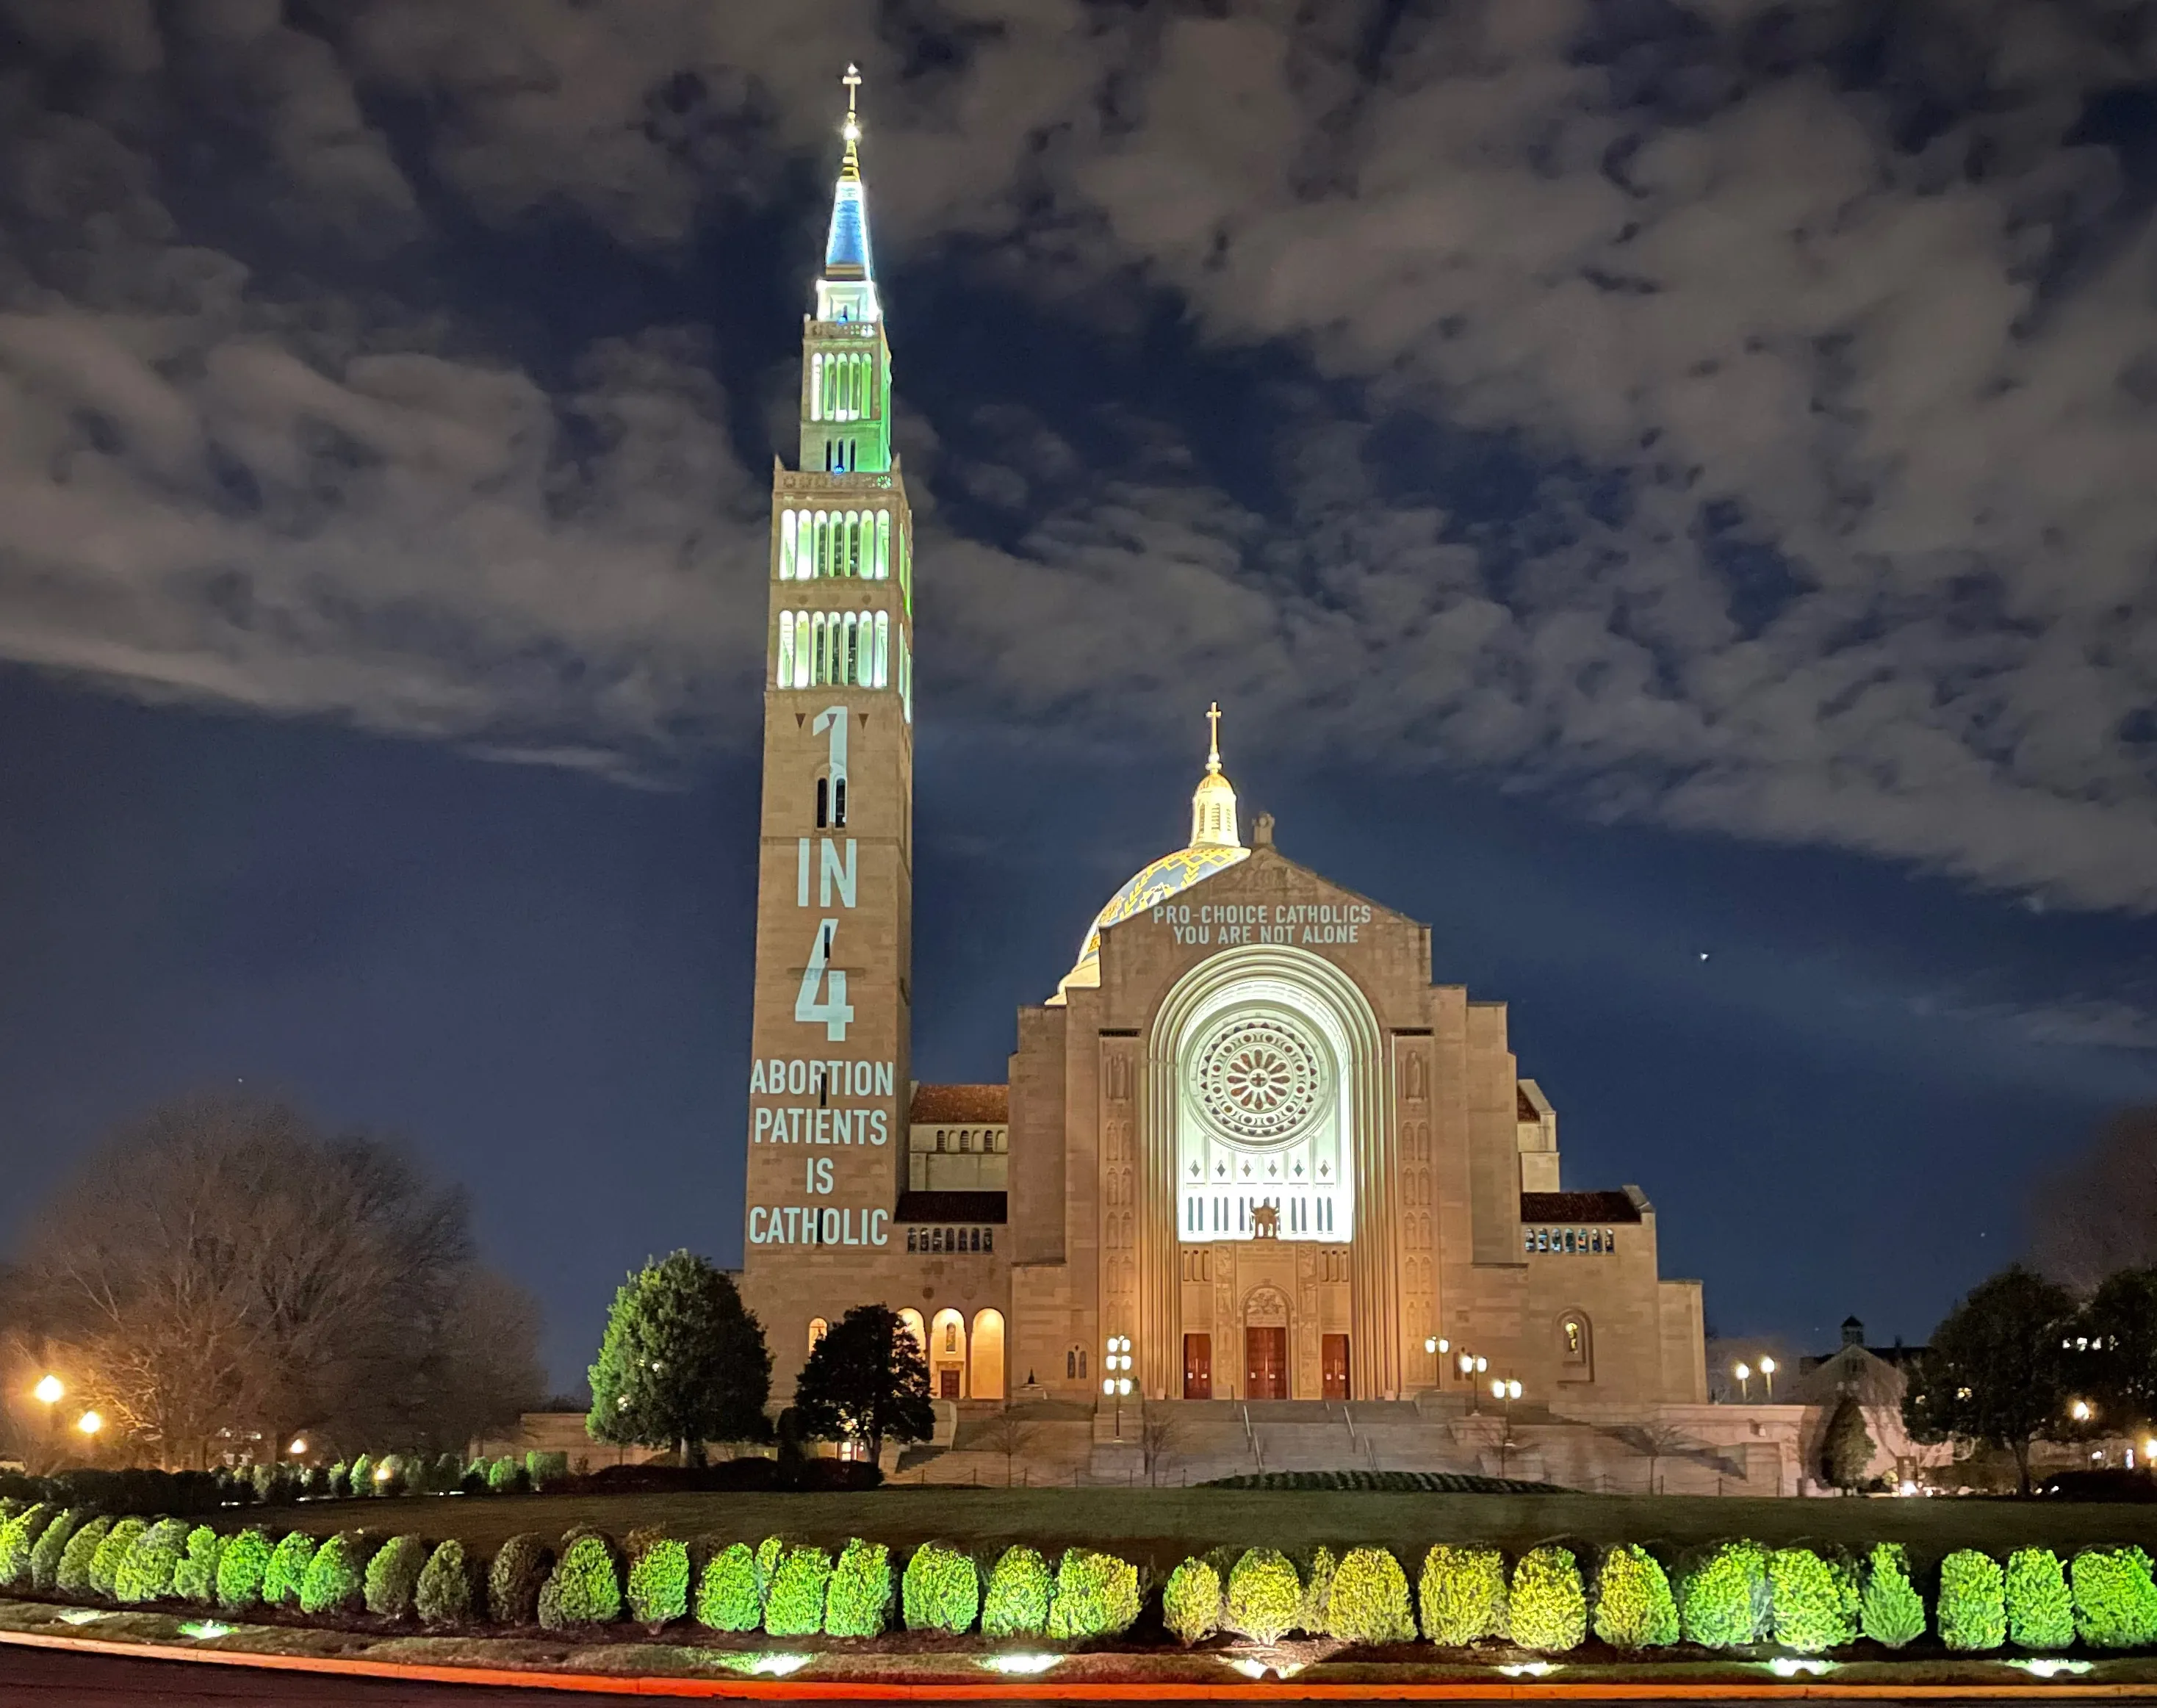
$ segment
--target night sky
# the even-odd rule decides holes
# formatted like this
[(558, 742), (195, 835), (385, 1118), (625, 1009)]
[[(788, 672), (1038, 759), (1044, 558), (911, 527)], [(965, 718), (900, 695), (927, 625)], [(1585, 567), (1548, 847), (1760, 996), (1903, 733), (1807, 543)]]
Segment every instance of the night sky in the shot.
[(844, 64), (862, 66), (866, 175), (920, 543), (916, 1071), (925, 1079), (1001, 1078), (1016, 1005), (1048, 995), (1108, 893), (1184, 836), (1212, 698), (1228, 771), (1290, 857), (1434, 926), (1436, 978), (1507, 1002), (1521, 1064), (1557, 1104), (1569, 1188), (1640, 1183), (1660, 1209), (1665, 1273), (1703, 1277), (1712, 1328), (1825, 1346), (1851, 1310), (1881, 1339), (1923, 1336), (1960, 1290), (2021, 1250), (2027, 1188), (2157, 1074), (2157, 6), (1534, 0), (1428, 7), (665, 0), (0, 0), (0, 1240), (15, 1237), (79, 1148), (165, 1095), (244, 1082), (341, 1126), (397, 1134), (473, 1192), (488, 1254), (542, 1297), (555, 1381), (578, 1381), (621, 1271), (681, 1243), (739, 1262), (769, 466), (789, 444), (801, 322), (827, 213)]

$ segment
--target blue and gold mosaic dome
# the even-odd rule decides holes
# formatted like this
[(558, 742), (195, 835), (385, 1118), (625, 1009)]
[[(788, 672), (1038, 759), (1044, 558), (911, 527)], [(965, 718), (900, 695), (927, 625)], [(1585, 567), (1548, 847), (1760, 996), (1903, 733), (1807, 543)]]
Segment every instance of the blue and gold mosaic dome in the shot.
[(1240, 844), (1235, 793), (1221, 769), (1217, 740), (1218, 706), (1207, 713), (1212, 728), (1207, 768), (1192, 798), (1192, 826), (1191, 845), (1153, 861), (1122, 885), (1094, 918), (1075, 965), (1062, 980), (1053, 1002), (1061, 1002), (1068, 986), (1099, 986), (1101, 936), (1108, 928), (1157, 905), (1209, 877), (1247, 859), (1250, 851)]

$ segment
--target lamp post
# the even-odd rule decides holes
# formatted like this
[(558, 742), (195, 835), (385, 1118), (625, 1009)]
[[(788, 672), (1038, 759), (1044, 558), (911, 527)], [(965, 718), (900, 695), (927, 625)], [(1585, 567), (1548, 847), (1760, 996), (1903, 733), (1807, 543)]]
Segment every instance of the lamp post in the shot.
[(75, 1427), (89, 1442), (94, 1442), (104, 1426), (104, 1420), (97, 1411), (91, 1409), (85, 1412), (78, 1419)]
[(1741, 1386), (1741, 1402), (1749, 1402), (1749, 1379), (1752, 1374), (1750, 1366), (1741, 1361), (1734, 1365), (1732, 1372)]
[(1103, 1389), (1104, 1396), (1112, 1396), (1115, 1400), (1115, 1438), (1121, 1440), (1121, 1406), (1123, 1399), (1132, 1392), (1133, 1382), (1129, 1373), (1134, 1366), (1130, 1353), (1131, 1341), (1128, 1336), (1109, 1336), (1105, 1342)]
[(1758, 1361), (1758, 1368), (1764, 1384), (1766, 1402), (1773, 1403), (1773, 1378), (1777, 1368), (1776, 1362), (1771, 1356), (1763, 1355)]
[(55, 1406), (66, 1392), (65, 1386), (56, 1375), (48, 1372), (36, 1383), (32, 1391), (33, 1397), (45, 1406), (47, 1415), (47, 1439), (57, 1467), (59, 1458), (59, 1418)]
[(1425, 1353), (1433, 1359), (1433, 1379), (1434, 1386), (1442, 1376), (1443, 1366), (1439, 1361), (1450, 1350), (1449, 1340), (1443, 1337), (1429, 1336), (1424, 1341)]
[(1470, 1386), (1471, 1413), (1480, 1410), (1479, 1385), (1476, 1380), (1488, 1367), (1487, 1359), (1464, 1350), (1457, 1356), (1457, 1367), (1461, 1378)]
[(1501, 1474), (1505, 1476), (1509, 1468), (1509, 1453), (1513, 1444), (1511, 1436), (1511, 1404), (1521, 1397), (1522, 1387), (1518, 1379), (1494, 1378), (1490, 1384), (1491, 1393), (1503, 1404), (1503, 1425), (1501, 1445)]

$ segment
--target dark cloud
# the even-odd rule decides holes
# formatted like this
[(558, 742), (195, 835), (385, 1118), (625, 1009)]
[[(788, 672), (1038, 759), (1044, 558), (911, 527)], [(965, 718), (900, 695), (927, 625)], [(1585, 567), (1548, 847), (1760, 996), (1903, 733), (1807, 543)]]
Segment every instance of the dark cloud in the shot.
[[(482, 312), (367, 271), (265, 265), (198, 224), (175, 150), (212, 95), (276, 234), (365, 256), (567, 219), (662, 269), (743, 213), (780, 219), (829, 157), (833, 67), (855, 58), (871, 75), (871, 179), (886, 260), (1026, 301), (1049, 336), (1133, 345), (1168, 307), (1201, 367), (1264, 356), (1297, 383), (1064, 420), (1042, 398), (983, 395), (905, 423), (916, 480), (951, 499), (924, 528), (924, 612), (955, 702), (1099, 733), (1130, 730), (1216, 694), (1275, 743), (1484, 771), (1694, 830), (1846, 846), (2086, 906), (2157, 905), (2157, 774), (2136, 720), (2156, 695), (2156, 241), (2136, 160), (2085, 122), (2101, 95), (2157, 80), (2157, 10), (2147, 5), (1594, 6), (1583, 0), (1486, 0), (1439, 14), (1376, 6), (1097, 8), (1032, 0), (888, 8), (370, 1), (301, 28), (274, 5), (79, 8), (0, 0), (27, 68), (11, 78), (0, 300), (0, 652), (151, 692), (196, 694), (605, 767), (718, 739), (754, 666), (764, 498), (740, 423), (768, 417), (767, 388), (730, 400), (664, 321), (550, 367), (515, 353)], [(1266, 410), (1262, 493), (1222, 447)], [(1417, 433), (1487, 448), (1474, 476)]]

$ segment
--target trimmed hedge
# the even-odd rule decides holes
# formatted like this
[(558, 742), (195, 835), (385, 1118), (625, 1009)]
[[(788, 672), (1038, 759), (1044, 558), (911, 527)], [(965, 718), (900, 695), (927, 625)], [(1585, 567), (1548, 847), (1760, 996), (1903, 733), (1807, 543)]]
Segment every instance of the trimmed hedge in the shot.
[(76, 1531), (95, 1515), (90, 1508), (74, 1505), (62, 1510), (53, 1521), (45, 1526), (31, 1549), (29, 1558), (29, 1582), (33, 1588), (42, 1592), (54, 1589), (64, 1551)]
[(1212, 1562), (1200, 1558), (1188, 1557), (1173, 1569), (1164, 1588), (1162, 1602), (1163, 1626), (1187, 1647), (1214, 1634), (1219, 1629), (1223, 1610), (1223, 1592), (1219, 1572)]
[(1214, 1489), (1283, 1491), (1345, 1491), (1451, 1494), (1506, 1493), (1562, 1494), (1568, 1491), (1554, 1484), (1471, 1474), (1388, 1470), (1306, 1470), (1248, 1473), (1210, 1480), (1194, 1486)]
[(839, 1637), (872, 1637), (881, 1634), (888, 1624), (895, 1593), (888, 1546), (853, 1537), (842, 1548), (826, 1587), (825, 1634)]
[(1853, 1642), (1857, 1633), (1860, 1598), (1855, 1575), (1843, 1561), (1802, 1546), (1775, 1549), (1768, 1558), (1773, 1640), (1801, 1654), (1819, 1653)]
[(1508, 1628), (1508, 1588), (1503, 1556), (1496, 1548), (1439, 1544), (1430, 1547), (1423, 1560), (1418, 1582), (1418, 1608), (1423, 1636), (1442, 1647), (1464, 1648), (1486, 1639), (1504, 1637)]
[(332, 1536), (314, 1551), (299, 1587), (299, 1606), (303, 1613), (347, 1613), (359, 1611), (363, 1605), (366, 1569), (374, 1549), (374, 1539), (359, 1531), (343, 1531)]
[(764, 1580), (757, 1565), (757, 1555), (746, 1543), (736, 1542), (713, 1556), (705, 1567), (698, 1584), (694, 1612), (697, 1622), (709, 1630), (722, 1632), (755, 1631), (762, 1623)]
[(29, 1581), (31, 1554), (44, 1532), (59, 1515), (59, 1509), (42, 1501), (28, 1505), (12, 1513), (0, 1526), (0, 1586), (13, 1587)]
[(1006, 1548), (992, 1567), (984, 1599), (981, 1622), (982, 1634), (992, 1638), (1042, 1635), (1047, 1628), (1054, 1584), (1042, 1554), (1029, 1546), (1019, 1545)]
[(1979, 1551), (1966, 1549), (1953, 1551), (1942, 1561), (1937, 1611), (1938, 1633), (1944, 1647), (1959, 1651), (1981, 1651), (1999, 1648), (2005, 1639), (2003, 1575), (1999, 1563)]
[(619, 1617), (622, 1610), (622, 1593), (619, 1572), (611, 1543), (602, 1535), (586, 1531), (569, 1541), (540, 1592), (538, 1607), (539, 1623), (548, 1629), (606, 1623)]
[(770, 1577), (764, 1607), (764, 1630), (774, 1636), (814, 1634), (822, 1630), (826, 1591), (831, 1572), (831, 1558), (823, 1550), (811, 1544), (790, 1546)]
[(97, 1546), (89, 1568), (89, 1587), (100, 1596), (111, 1600), (116, 1594), (117, 1573), (136, 1542), (149, 1526), (147, 1520), (131, 1515), (116, 1522)]
[(2139, 1546), (2087, 1548), (2074, 1557), (2070, 1570), (2076, 1628), (2082, 1640), (2093, 1647), (2117, 1649), (2145, 1647), (2157, 1643), (2157, 1585), (2153, 1585), (2150, 1557)]
[(66, 1542), (54, 1574), (54, 1587), (63, 1595), (75, 1597), (93, 1591), (91, 1575), (95, 1556), (116, 1521), (103, 1515), (92, 1518), (76, 1530)]
[(625, 1596), (631, 1618), (654, 1630), (687, 1616), (691, 1581), (691, 1563), (686, 1544), (673, 1538), (660, 1537), (651, 1540), (636, 1551), (627, 1577)]
[(224, 1544), (218, 1563), (215, 1582), (216, 1603), (225, 1611), (250, 1612), (263, 1600), (265, 1577), (271, 1562), (272, 1549), (267, 1536), (259, 1529), (248, 1529), (231, 1536)]
[(1906, 1550), (1899, 1544), (1881, 1543), (1869, 1550), (1863, 1562), (1860, 1607), (1860, 1628), (1864, 1636), (1891, 1649), (1901, 1648), (1926, 1633), (1927, 1622), (1924, 1603), (1910, 1580)]
[(299, 1603), (301, 1587), (319, 1546), (317, 1537), (294, 1531), (281, 1539), (273, 1551), (262, 1582), (261, 1601), (271, 1607), (291, 1607)]
[(1516, 1566), (1511, 1585), (1509, 1625), (1512, 1638), (1519, 1646), (1542, 1653), (1563, 1653), (1578, 1645), (1586, 1636), (1587, 1599), (1578, 1562), (1570, 1548), (1552, 1543), (1532, 1549)]
[(174, 1573), (184, 1555), (190, 1525), (183, 1519), (165, 1518), (154, 1520), (146, 1528), (115, 1571), (112, 1592), (116, 1600), (131, 1605), (162, 1599), (172, 1594)]
[(1260, 1644), (1271, 1644), (1302, 1622), (1303, 1586), (1293, 1562), (1277, 1550), (1262, 1547), (1245, 1550), (1231, 1569), (1226, 1589), (1224, 1609), (1217, 1623), (1227, 1630)]
[(1680, 1636), (1676, 1603), (1664, 1568), (1646, 1549), (1634, 1544), (1619, 1544), (1604, 1551), (1597, 1572), (1593, 1628), (1597, 1638), (1617, 1649), (1635, 1651), (1675, 1644)]
[(419, 1577), (414, 1593), (414, 1608), (422, 1623), (431, 1628), (451, 1627), (469, 1622), (476, 1609), (473, 1568), (461, 1541), (452, 1538), (440, 1543), (431, 1552)]
[(1118, 1557), (1090, 1549), (1067, 1548), (1059, 1561), (1049, 1614), (1048, 1636), (1056, 1639), (1078, 1640), (1120, 1635), (1137, 1622), (1142, 1597), (1137, 1567)]
[(223, 1537), (212, 1526), (200, 1524), (188, 1532), (184, 1555), (174, 1571), (172, 1592), (176, 1597), (201, 1606), (212, 1603), (215, 1599), (218, 1572), (224, 1542)]
[(907, 1629), (962, 1633), (970, 1630), (980, 1611), (981, 1587), (979, 1570), (970, 1556), (947, 1545), (932, 1541), (914, 1550), (902, 1578), (902, 1616)]
[(2054, 1551), (2046, 1548), (2023, 1548), (2010, 1553), (2005, 1572), (2004, 1594), (2010, 1638), (2017, 1647), (2033, 1651), (2062, 1649), (2072, 1645), (2076, 1635), (2074, 1605), (2062, 1565)]
[(1318, 1635), (1326, 1632), (1327, 1608), (1333, 1582), (1339, 1563), (1331, 1549), (1322, 1545), (1314, 1550), (1304, 1574), (1302, 1602), (1295, 1625), (1307, 1634)]
[(1342, 1557), (1332, 1577), (1326, 1607), (1326, 1633), (1339, 1641), (1360, 1644), (1387, 1644), (1411, 1640), (1415, 1634), (1406, 1578), (1397, 1559), (1388, 1549), (1366, 1546), (1352, 1548)]
[(1740, 1540), (1721, 1543), (1691, 1556), (1681, 1569), (1676, 1591), (1681, 1633), (1686, 1641), (1711, 1648), (1748, 1646), (1767, 1637), (1772, 1623), (1767, 1550), (1757, 1542)]
[(498, 1624), (528, 1625), (536, 1622), (538, 1596), (548, 1577), (553, 1556), (544, 1540), (533, 1533), (523, 1533), (509, 1537), (491, 1562), (487, 1580), (487, 1605), (491, 1618)]
[(394, 1537), (374, 1554), (365, 1571), (363, 1587), (364, 1607), (369, 1613), (392, 1619), (404, 1619), (414, 1613), (418, 1582), (428, 1561), (428, 1546), (419, 1536), (408, 1534)]

